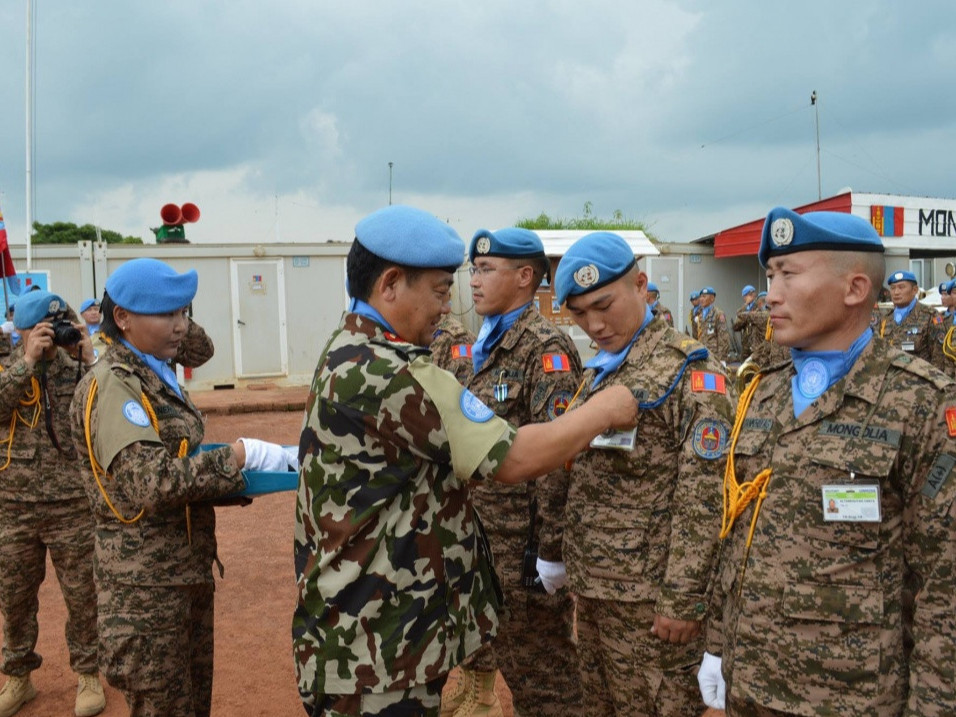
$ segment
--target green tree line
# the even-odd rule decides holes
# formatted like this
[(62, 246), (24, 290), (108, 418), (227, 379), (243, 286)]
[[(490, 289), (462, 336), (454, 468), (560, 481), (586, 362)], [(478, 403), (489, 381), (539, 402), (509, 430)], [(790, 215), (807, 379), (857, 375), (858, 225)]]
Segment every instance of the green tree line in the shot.
[[(91, 224), (85, 224), (81, 226), (67, 222), (55, 222), (48, 224), (33, 222), (34, 233), (30, 241), (34, 244), (73, 244), (83, 241), (97, 242), (97, 227)], [(99, 233), (99, 240), (111, 244), (123, 243), (128, 244), (143, 244), (142, 238), (130, 236), (124, 236), (117, 232), (100, 228)]]
[(584, 205), (582, 216), (567, 219), (552, 217), (543, 212), (534, 218), (525, 218), (519, 219), (515, 226), (532, 230), (585, 230), (596, 231), (600, 230), (617, 231), (641, 230), (649, 239), (656, 242), (656, 238), (644, 223), (625, 217), (621, 210), (615, 210), (610, 219), (599, 217), (593, 213), (593, 202), (587, 201)]

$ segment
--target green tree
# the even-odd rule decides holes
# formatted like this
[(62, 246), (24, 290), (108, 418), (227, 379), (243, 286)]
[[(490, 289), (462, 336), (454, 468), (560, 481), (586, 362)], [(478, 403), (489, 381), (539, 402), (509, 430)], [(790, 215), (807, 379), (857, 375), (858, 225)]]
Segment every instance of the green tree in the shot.
[(593, 205), (592, 201), (585, 201), (583, 209), (583, 216), (569, 219), (561, 218), (553, 218), (543, 212), (534, 218), (522, 218), (514, 226), (534, 230), (599, 230), (620, 231), (639, 230), (644, 232), (653, 243), (658, 241), (646, 225), (642, 222), (627, 218), (620, 209), (614, 211), (611, 219), (606, 219), (596, 216), (593, 211)]
[[(79, 226), (73, 223), (65, 222), (55, 222), (48, 224), (33, 222), (34, 233), (30, 241), (34, 244), (73, 244), (83, 241), (97, 242), (97, 228), (91, 224)], [(110, 244), (122, 243), (129, 244), (143, 244), (143, 239), (131, 236), (124, 236), (115, 231), (100, 229), (100, 240)]]

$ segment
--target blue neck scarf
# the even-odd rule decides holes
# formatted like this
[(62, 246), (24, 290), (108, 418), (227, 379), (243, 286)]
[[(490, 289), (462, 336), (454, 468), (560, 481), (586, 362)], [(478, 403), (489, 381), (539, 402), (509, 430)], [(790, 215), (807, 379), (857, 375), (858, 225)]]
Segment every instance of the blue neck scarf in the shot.
[(915, 297), (907, 307), (901, 308), (894, 308), (894, 320), (898, 325), (902, 323), (914, 308), (919, 297)]
[(93, 324), (87, 324), (87, 330), (89, 335), (92, 336), (98, 331), (100, 330), (100, 324), (91, 325)]
[(475, 373), (479, 371), (486, 360), (491, 351), (507, 331), (514, 325), (518, 318), (531, 303), (529, 302), (508, 313), (485, 317), (475, 342), (472, 347), (473, 368)]
[(646, 326), (653, 318), (653, 313), (648, 305), (645, 311), (644, 321), (626, 346), (614, 353), (610, 353), (604, 350), (599, 351), (596, 355), (584, 364), (585, 368), (593, 368), (597, 370), (591, 385), (592, 390), (596, 388), (603, 379), (615, 371), (624, 361), (631, 348)]
[(701, 309), (700, 314), (702, 319), (706, 319), (709, 314), (711, 310), (713, 305), (711, 305)]
[(794, 407), (794, 418), (798, 417), (807, 407), (830, 387), (846, 375), (873, 337), (872, 328), (867, 328), (859, 338), (853, 342), (847, 351), (804, 351), (797, 349), (790, 349), (796, 373), (790, 382)]
[(648, 306), (652, 311), (659, 305), (659, 300), (652, 303), (649, 303)]
[(170, 389), (174, 391), (179, 398), (183, 398), (182, 392), (177, 380), (175, 372), (170, 365), (168, 361), (160, 359), (150, 354), (145, 353), (136, 348), (125, 339), (120, 339), (121, 343), (124, 345), (144, 362), (146, 366), (152, 370)]
[(755, 305), (756, 301), (755, 301), (748, 303), (745, 307), (745, 311), (749, 311), (753, 310)]
[(350, 301), (348, 308), (349, 313), (355, 313), (370, 319), (378, 323), (388, 331), (397, 335), (397, 333), (385, 318), (371, 305), (363, 301), (353, 297)]

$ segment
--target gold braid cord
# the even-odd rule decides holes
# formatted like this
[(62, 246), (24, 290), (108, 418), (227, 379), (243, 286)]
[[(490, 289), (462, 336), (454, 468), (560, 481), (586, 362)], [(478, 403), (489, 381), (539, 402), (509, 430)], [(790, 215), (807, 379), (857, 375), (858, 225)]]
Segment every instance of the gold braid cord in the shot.
[[(93, 399), (99, 387), (95, 377), (91, 381), (85, 412), (85, 437), (93, 475), (101, 494), (111, 511), (118, 520), (125, 524), (132, 524), (139, 520), (145, 512), (143, 508), (133, 519), (125, 518), (115, 507), (107, 494), (100, 478), (100, 474), (112, 479), (98, 463), (93, 452), (90, 427)], [(154, 409), (144, 392), (140, 397), (153, 429), (159, 434), (158, 422)], [(179, 444), (178, 457), (183, 458), (188, 454), (188, 440), (184, 437)], [(191, 513), (189, 503), (186, 508), (187, 533), (191, 545)]]
[(954, 332), (956, 332), (956, 326), (951, 326), (948, 330), (943, 341), (943, 345), (942, 347), (944, 355), (951, 360), (956, 361), (956, 344), (954, 344)]
[(755, 498), (757, 499), (747, 540), (748, 550), (751, 545), (760, 508), (766, 496), (772, 468), (763, 469), (752, 481), (741, 484), (737, 481), (734, 464), (734, 450), (749, 406), (762, 375), (758, 373), (743, 392), (739, 400), (736, 417), (726, 464), (723, 491), (723, 512), (720, 538), (724, 539), (728, 536), (737, 518)]
[(15, 409), (11, 417), (8, 433), (6, 456), (6, 460), (0, 470), (6, 469), (10, 465), (15, 431), (17, 423), (21, 422), (31, 430), (36, 427), (40, 414), (40, 402), (41, 392), (39, 384), (35, 377), (31, 377), (31, 385), (24, 398), (19, 401), (21, 407), (26, 408), (33, 407), (33, 415), (29, 420), (20, 413), (20, 408)]

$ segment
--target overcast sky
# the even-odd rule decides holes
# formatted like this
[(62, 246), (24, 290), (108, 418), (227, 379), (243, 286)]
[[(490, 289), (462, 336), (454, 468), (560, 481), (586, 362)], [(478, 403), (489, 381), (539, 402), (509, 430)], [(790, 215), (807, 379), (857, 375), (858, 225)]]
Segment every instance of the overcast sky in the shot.
[[(761, 0), (422, 1), (232, 0), (35, 0), (35, 221), (92, 223), (151, 241), (162, 204), (195, 202), (203, 216), (186, 234), (194, 243), (350, 240), (356, 220), (389, 202), (389, 166), (392, 161), (392, 202), (419, 206), (450, 222), (467, 242), (478, 227), (498, 228), (543, 212), (555, 217), (579, 217), (587, 200), (602, 218), (619, 210), (666, 241), (687, 241), (764, 215), (774, 205), (796, 206), (818, 199), (815, 108), (819, 113), (823, 197), (844, 190), (956, 198), (956, 4), (953, 0), (775, 1)], [(12, 244), (25, 243), (25, 106), (26, 0), (0, 2), (0, 200)]]

